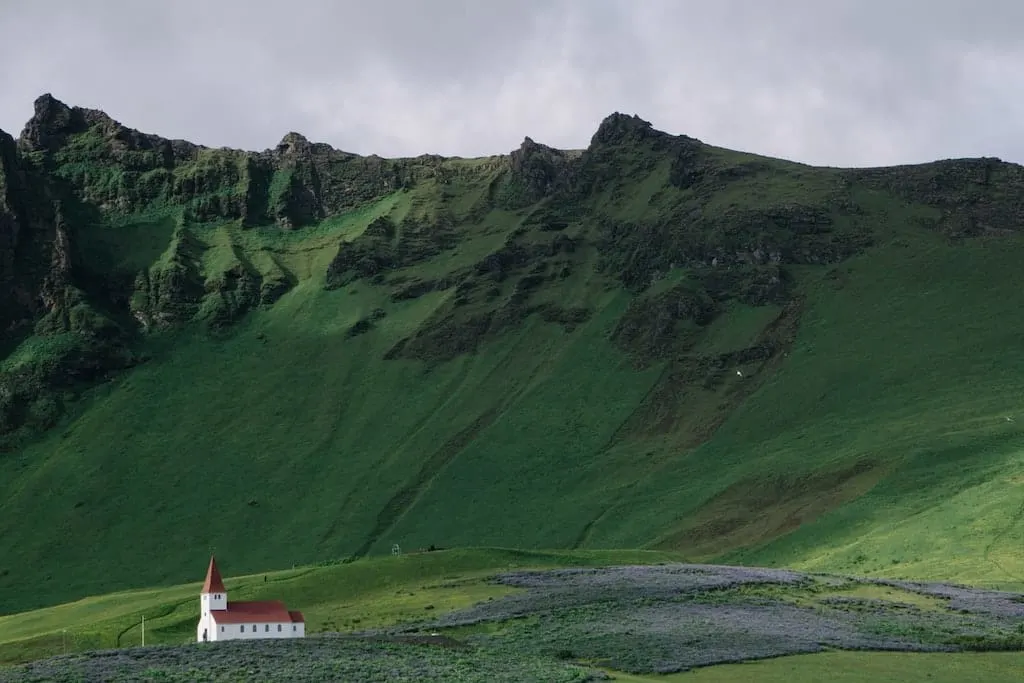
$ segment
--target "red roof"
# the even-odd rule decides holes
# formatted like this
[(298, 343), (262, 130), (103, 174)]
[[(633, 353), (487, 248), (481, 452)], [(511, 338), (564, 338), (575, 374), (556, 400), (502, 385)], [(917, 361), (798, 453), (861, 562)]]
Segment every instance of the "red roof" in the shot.
[(226, 593), (226, 591), (220, 573), (213, 556), (211, 556), (209, 567), (204, 584), (202, 589), (202, 593)]
[(210, 614), (217, 624), (272, 623), (305, 623), (301, 612), (287, 610), (283, 602), (276, 600), (272, 601), (257, 601), (229, 602), (226, 610), (211, 610)]

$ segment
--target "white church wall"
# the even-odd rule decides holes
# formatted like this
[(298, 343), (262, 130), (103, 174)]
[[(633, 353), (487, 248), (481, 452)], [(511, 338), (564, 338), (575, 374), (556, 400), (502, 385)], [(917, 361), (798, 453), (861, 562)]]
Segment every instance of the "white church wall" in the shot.
[(209, 604), (208, 606), (210, 610), (223, 610), (227, 609), (227, 597), (226, 593), (215, 593), (211, 594), (206, 594), (209, 598)]
[(210, 594), (205, 593), (201, 595), (201, 604), (200, 617), (205, 618), (211, 610), (223, 610), (227, 609), (227, 598), (226, 593)]
[(213, 630), (215, 637), (211, 639), (219, 641), (243, 639), (267, 639), (305, 637), (304, 624), (300, 623), (295, 624), (289, 623), (266, 623), (257, 622), (242, 624), (217, 624)]
[(197, 642), (203, 642), (203, 633), (205, 629), (207, 633), (207, 640), (215, 640), (215, 635), (216, 627), (211, 618), (208, 616), (200, 619), (200, 620), (197, 626)]

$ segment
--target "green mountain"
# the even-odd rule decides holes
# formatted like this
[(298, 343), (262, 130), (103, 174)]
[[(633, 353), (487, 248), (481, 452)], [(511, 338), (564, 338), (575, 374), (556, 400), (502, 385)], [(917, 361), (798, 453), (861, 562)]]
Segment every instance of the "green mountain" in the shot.
[(0, 133), (0, 446), (0, 612), (13, 612), (115, 589), (199, 579), (211, 549), (241, 572), (431, 547), (646, 548), (679, 552), (692, 559), (1024, 585), (1024, 361), (1016, 352), (1023, 334), (1024, 168), (987, 157), (872, 169), (819, 168), (720, 148), (655, 130), (637, 116), (607, 116), (584, 151), (562, 151), (526, 139), (512, 154), (475, 159), (358, 157), (289, 133), (276, 148), (257, 153), (204, 147), (130, 130), (100, 111), (74, 108), (44, 94), (18, 140)]

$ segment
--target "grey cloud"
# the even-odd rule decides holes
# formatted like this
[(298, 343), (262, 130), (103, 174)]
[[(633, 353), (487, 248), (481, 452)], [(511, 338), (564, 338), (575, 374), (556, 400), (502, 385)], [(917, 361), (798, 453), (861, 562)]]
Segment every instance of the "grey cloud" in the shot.
[(292, 129), (350, 151), (390, 156), (438, 153), (468, 156), (507, 152), (526, 136), (562, 147), (584, 147), (602, 118), (615, 110), (638, 114), (663, 130), (696, 136), (709, 143), (819, 164), (862, 165), (917, 162), (941, 157), (991, 155), (1024, 162), (1024, 38), (1024, 4), (1013, 0), (717, 0), (713, 2), (678, 0), (419, 0), (361, 1), (157, 0), (5, 0), (0, 6), (0, 127), (16, 134), (31, 113), (32, 99), (46, 91), (71, 104), (101, 108), (131, 127), (209, 145), (264, 149)]

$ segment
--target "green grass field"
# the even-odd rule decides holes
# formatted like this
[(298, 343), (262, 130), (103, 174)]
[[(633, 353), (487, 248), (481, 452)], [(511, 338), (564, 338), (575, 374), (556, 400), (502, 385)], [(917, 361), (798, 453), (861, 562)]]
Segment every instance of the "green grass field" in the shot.
[(1017, 653), (976, 653), (966, 654), (829, 652), (809, 655), (800, 655), (750, 663), (713, 666), (679, 674), (648, 676), (610, 672), (614, 679), (623, 683), (730, 683), (752, 681), (760, 683), (785, 683), (791, 681), (834, 681), (838, 683), (958, 683), (966, 681), (988, 681), (995, 683), (1017, 681), (1024, 672), (1024, 655)]

